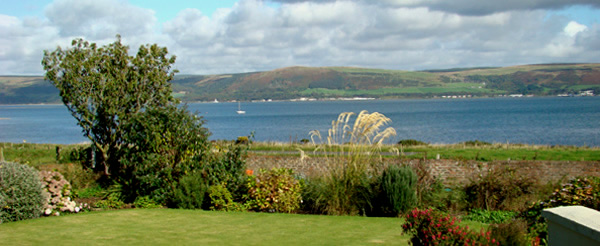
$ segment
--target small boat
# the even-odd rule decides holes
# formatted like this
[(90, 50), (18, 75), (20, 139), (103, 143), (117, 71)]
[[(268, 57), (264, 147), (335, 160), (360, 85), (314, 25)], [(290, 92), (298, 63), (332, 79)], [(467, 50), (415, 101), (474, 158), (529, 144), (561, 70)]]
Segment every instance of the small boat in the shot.
[(238, 114), (245, 114), (246, 112), (247, 111), (241, 110), (241, 104), (242, 103), (238, 102), (238, 110), (235, 112)]

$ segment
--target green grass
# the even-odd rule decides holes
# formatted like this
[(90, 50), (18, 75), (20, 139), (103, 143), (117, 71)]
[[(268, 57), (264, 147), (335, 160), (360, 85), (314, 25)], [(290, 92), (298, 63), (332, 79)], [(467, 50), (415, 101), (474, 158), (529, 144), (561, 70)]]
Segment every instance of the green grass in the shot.
[[(439, 153), (441, 159), (473, 160), (487, 161), (498, 160), (535, 160), (558, 161), (600, 161), (600, 148), (596, 147), (555, 146), (524, 145), (520, 144), (495, 144), (480, 146), (467, 146), (459, 144), (446, 145), (410, 146), (401, 148), (403, 152), (412, 154), (405, 156), (405, 158), (418, 159), (426, 157), (430, 159), (436, 158)], [(250, 148), (251, 151), (267, 151), (265, 155), (300, 155), (300, 149), (310, 156), (317, 147), (313, 144), (266, 143), (258, 143), (253, 143)], [(384, 145), (381, 152), (395, 152), (394, 148), (401, 149), (399, 145)], [(259, 155), (264, 153), (258, 152)]]
[(422, 158), (426, 156), (429, 159), (436, 158), (438, 153), (442, 159), (475, 160), (483, 161), (504, 160), (544, 160), (548, 161), (552, 160), (559, 161), (600, 161), (600, 149), (596, 148), (562, 146), (558, 147), (542, 146), (494, 144), (494, 145), (477, 147), (473, 146), (452, 145), (420, 147), (413, 147), (403, 148), (404, 152), (416, 152), (418, 153), (410, 158)]
[[(0, 224), (0, 245), (69, 245), (75, 243), (86, 245), (201, 245), (363, 245), (375, 244), (396, 245), (407, 245), (408, 235), (403, 235), (401, 229), (402, 219), (394, 218), (372, 218), (353, 216), (330, 216), (241, 212), (224, 212), (193, 210), (161, 209), (129, 209), (86, 213), (56, 217), (51, 217)], [(477, 231), (487, 225), (477, 222), (466, 222), (462, 225), (467, 225)]]
[(3, 156), (6, 161), (28, 164), (34, 167), (38, 167), (42, 165), (52, 164), (56, 164), (56, 148), (58, 145), (61, 149), (61, 153), (65, 153), (69, 150), (79, 147), (81, 145), (74, 144), (70, 145), (52, 144), (11, 143), (0, 143), (0, 147), (2, 150)]
[(162, 244), (167, 245), (232, 245), (237, 244), (256, 245), (360, 245), (381, 243), (393, 245), (406, 245), (408, 237), (400, 232), (402, 220), (395, 218), (374, 218), (343, 216), (327, 216), (238, 212), (223, 212), (192, 210), (160, 209), (131, 209), (115, 211), (96, 212), (58, 217), (52, 217), (0, 224), (0, 245), (28, 245), (35, 244), (68, 245), (75, 242), (79, 244), (128, 245)]

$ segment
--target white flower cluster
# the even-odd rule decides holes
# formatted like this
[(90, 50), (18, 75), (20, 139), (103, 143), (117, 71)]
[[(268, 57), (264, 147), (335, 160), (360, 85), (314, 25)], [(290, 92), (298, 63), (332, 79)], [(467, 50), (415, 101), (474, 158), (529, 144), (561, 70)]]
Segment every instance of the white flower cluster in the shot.
[(72, 201), (70, 196), (71, 194), (71, 184), (65, 179), (63, 175), (55, 171), (41, 171), (40, 174), (43, 186), (46, 196), (46, 204), (44, 208), (44, 215), (49, 216), (54, 215), (59, 216), (61, 212), (79, 213), (82, 209), (87, 208), (86, 204), (77, 205), (76, 202)]

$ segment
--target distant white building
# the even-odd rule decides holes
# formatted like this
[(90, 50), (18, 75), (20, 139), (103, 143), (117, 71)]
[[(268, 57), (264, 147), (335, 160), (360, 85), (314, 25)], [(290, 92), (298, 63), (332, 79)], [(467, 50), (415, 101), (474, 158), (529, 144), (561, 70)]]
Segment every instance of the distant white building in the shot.
[(584, 91), (580, 91), (579, 95), (582, 96), (594, 96), (594, 90), (588, 90)]

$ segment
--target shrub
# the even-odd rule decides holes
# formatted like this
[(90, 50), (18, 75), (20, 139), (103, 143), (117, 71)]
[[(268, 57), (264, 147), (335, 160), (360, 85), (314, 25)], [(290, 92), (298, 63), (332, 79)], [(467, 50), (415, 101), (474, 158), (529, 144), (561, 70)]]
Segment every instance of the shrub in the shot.
[(136, 208), (160, 208), (161, 206), (161, 205), (152, 200), (149, 196), (143, 196), (141, 197), (136, 197), (138, 198), (134, 201), (133, 206)]
[(524, 198), (535, 193), (535, 178), (516, 174), (513, 169), (505, 168), (492, 168), (478, 177), (465, 187), (467, 201), (472, 208), (478, 208), (488, 210), (523, 210), (527, 203)]
[(208, 186), (200, 174), (190, 174), (182, 177), (178, 182), (175, 188), (170, 202), (170, 206), (173, 207), (187, 209), (197, 209), (202, 208), (203, 204), (208, 188)]
[(324, 183), (325, 189), (320, 189), (321, 193), (311, 197), (314, 201), (323, 201), (324, 210), (328, 214), (342, 215), (346, 214), (350, 215), (364, 213), (372, 209), (371, 201), (372, 197), (371, 184), (379, 172), (382, 161), (381, 146), (386, 139), (396, 134), (395, 130), (391, 127), (380, 129), (392, 120), (377, 112), (371, 113), (362, 110), (357, 116), (353, 125), (348, 124), (354, 113), (346, 112), (339, 115), (337, 120), (332, 122), (332, 126), (325, 141), (323, 140), (319, 131), (311, 131), (310, 135), (314, 143), (319, 144), (315, 152), (322, 152), (326, 159), (329, 170), (321, 179)]
[(462, 227), (458, 225), (459, 221), (455, 218), (441, 212), (430, 209), (424, 210), (415, 209), (406, 215), (406, 222), (402, 225), (403, 233), (411, 235), (410, 242), (413, 245), (500, 245), (498, 241), (491, 237), (491, 232), (482, 231), (478, 233), (471, 230), (466, 226)]
[(429, 145), (428, 143), (421, 141), (413, 139), (404, 139), (397, 142), (398, 145), (407, 146), (425, 146)]
[(505, 223), (491, 225), (490, 229), (491, 233), (490, 237), (497, 239), (500, 245), (523, 246), (529, 245), (526, 235), (527, 235), (527, 223), (522, 220), (512, 220)]
[(84, 208), (80, 205), (76, 204), (76, 202), (72, 200), (71, 186), (69, 182), (65, 179), (63, 175), (58, 172), (54, 171), (41, 171), (40, 174), (44, 191), (48, 194), (46, 202), (47, 201), (44, 207), (44, 215), (50, 216), (51, 215), (60, 215), (60, 212), (67, 212), (76, 213), (80, 212)]
[(290, 213), (297, 210), (300, 206), (301, 200), (301, 187), (299, 181), (293, 177), (293, 171), (289, 169), (279, 168), (274, 168), (270, 170), (260, 170), (259, 174), (255, 176), (250, 176), (247, 183), (248, 191), (248, 199), (247, 203), (250, 209), (259, 211), (276, 212), (283, 212)]
[(209, 133), (202, 125), (204, 121), (188, 112), (186, 108), (179, 108), (173, 104), (164, 108), (148, 109), (132, 117), (125, 127), (130, 130), (123, 134), (127, 144), (122, 150), (119, 168), (113, 170), (116, 180), (122, 187), (123, 201), (132, 202), (139, 196), (150, 196), (152, 200), (162, 204), (168, 202), (168, 196), (180, 178), (189, 173), (200, 169), (203, 162), (207, 161), (210, 144), (207, 139)]
[(469, 140), (471, 141), (466, 141), (462, 143), (466, 146), (486, 146), (491, 145), (491, 143), (483, 141), (475, 140)]
[(303, 201), (301, 204), (301, 209), (306, 212), (314, 214), (326, 214), (326, 207), (327, 203), (326, 198), (326, 183), (322, 177), (315, 177), (303, 180), (303, 183), (301, 191), (301, 196)]
[(250, 142), (249, 138), (246, 136), (240, 136), (239, 138), (238, 136), (235, 142), (235, 144), (237, 144), (248, 145)]
[(104, 199), (99, 201), (94, 204), (96, 207), (104, 210), (115, 209), (120, 209), (124, 207), (125, 207), (125, 202), (121, 201), (119, 195), (116, 193), (112, 193)]
[(83, 189), (96, 185), (97, 185), (100, 175), (96, 173), (91, 169), (85, 168), (79, 164), (67, 163), (69, 164), (63, 164), (57, 169), (71, 185), (72, 189), (76, 190)]
[(46, 199), (42, 189), (42, 185), (38, 171), (29, 166), (16, 163), (0, 162), (0, 223), (4, 222), (38, 218), (42, 213)]
[(597, 210), (600, 210), (600, 177), (580, 177), (571, 180), (566, 183), (562, 184), (560, 188), (555, 190), (548, 199), (534, 203), (526, 211), (522, 213), (522, 217), (526, 218), (527, 220), (529, 231), (529, 235), (540, 238), (544, 243), (547, 238), (547, 224), (541, 215), (541, 211), (546, 208), (562, 206), (580, 205)]
[(435, 207), (442, 208), (440, 205), (440, 193), (444, 194), (446, 193), (441, 182), (432, 174), (431, 170), (427, 164), (421, 160), (417, 160), (409, 164), (412, 169), (415, 173), (417, 177), (416, 194), (417, 198), (417, 202), (419, 206), (428, 207)]
[(84, 146), (76, 146), (75, 147), (63, 150), (59, 154), (57, 150), (57, 159), (59, 163), (79, 163), (86, 167), (91, 167), (92, 163), (91, 164), (92, 156), (92, 146), (88, 145)]
[(468, 220), (477, 221), (484, 223), (490, 224), (491, 223), (498, 224), (506, 222), (515, 218), (518, 214), (517, 212), (509, 211), (492, 211), (480, 209), (472, 209), (464, 218)]
[(246, 182), (247, 178), (245, 161), (244, 158), (247, 148), (245, 145), (235, 145), (225, 146), (215, 145), (213, 149), (204, 162), (201, 171), (204, 179), (209, 186), (220, 185), (224, 185), (227, 190), (231, 193), (233, 199), (237, 202), (242, 202), (244, 197), (247, 193)]
[(210, 200), (210, 205), (209, 209), (213, 210), (234, 211), (244, 211), (248, 209), (244, 204), (234, 201), (233, 197), (230, 191), (227, 189), (226, 184), (222, 183), (222, 184), (213, 185), (209, 187), (208, 192)]
[(417, 178), (415, 172), (408, 166), (404, 166), (400, 167), (395, 165), (389, 165), (382, 173), (378, 181), (380, 188), (379, 194), (373, 203), (377, 205), (383, 215), (392, 216), (396, 216), (401, 213), (405, 212), (417, 205), (417, 199), (416, 192)]

